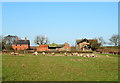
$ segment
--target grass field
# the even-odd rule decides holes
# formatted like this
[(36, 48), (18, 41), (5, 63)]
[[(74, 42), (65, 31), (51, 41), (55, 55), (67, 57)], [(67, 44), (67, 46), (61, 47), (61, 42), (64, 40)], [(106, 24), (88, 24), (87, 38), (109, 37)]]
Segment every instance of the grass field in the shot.
[(108, 58), (105, 54), (95, 54), (99, 57), (92, 58), (94, 57), (88, 57), (70, 56), (41, 56), (43, 55), (34, 56), (31, 54), (26, 54), (26, 56), (15, 56), (8, 54), (3, 54), (2, 57), (2, 69), (3, 67), (2, 74), (2, 80), (5, 81), (118, 81), (118, 56), (116, 55), (110, 55), (110, 53)]

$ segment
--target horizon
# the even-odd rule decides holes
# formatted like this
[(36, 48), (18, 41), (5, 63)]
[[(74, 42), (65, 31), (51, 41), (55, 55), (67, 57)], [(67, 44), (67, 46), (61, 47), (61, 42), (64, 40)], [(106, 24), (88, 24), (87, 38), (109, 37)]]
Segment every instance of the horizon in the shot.
[(3, 2), (2, 6), (3, 18), (3, 36), (12, 35), (16, 35), (22, 39), (24, 39), (24, 37), (27, 37), (28, 40), (30, 40), (30, 44), (31, 46), (35, 46), (34, 42), (35, 36), (39, 35), (43, 35), (47, 36), (50, 42), (50, 43), (54, 43), (61, 44), (65, 42), (68, 42), (71, 46), (74, 45), (75, 45), (75, 41), (78, 39), (84, 39), (82, 38), (92, 39), (100, 37), (103, 37), (105, 41), (107, 41), (108, 42), (110, 37), (114, 34), (118, 34), (118, 3), (116, 2), (18, 2)]

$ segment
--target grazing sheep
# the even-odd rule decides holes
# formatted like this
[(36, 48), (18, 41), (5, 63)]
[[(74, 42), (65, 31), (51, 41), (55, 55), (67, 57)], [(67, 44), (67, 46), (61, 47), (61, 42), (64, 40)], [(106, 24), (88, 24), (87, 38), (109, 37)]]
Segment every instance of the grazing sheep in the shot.
[(77, 54), (77, 56), (80, 56), (80, 54)]
[(72, 53), (72, 56), (80, 56), (77, 52), (76, 53)]
[(88, 55), (87, 53), (86, 57), (90, 57), (89, 53)]
[(85, 55), (82, 57), (87, 57)]
[(91, 57), (95, 57), (94, 53), (93, 55), (92, 53)]
[(43, 53), (41, 54), (45, 56), (46, 53), (45, 52), (41, 52)]
[(74, 52), (74, 56), (77, 56), (78, 55), (77, 51), (75, 54)]
[(19, 55), (19, 53), (14, 53), (14, 55)]
[(80, 54), (81, 58), (83, 55), (84, 54)]
[(71, 53), (71, 56), (75, 55), (73, 54), (75, 53)]
[(38, 55), (38, 52), (34, 52), (33, 55)]
[(14, 55), (14, 52), (11, 52), (11, 55)]
[(65, 51), (64, 55), (67, 56), (67, 53)]
[(55, 53), (53, 51), (52, 55), (55, 56)]

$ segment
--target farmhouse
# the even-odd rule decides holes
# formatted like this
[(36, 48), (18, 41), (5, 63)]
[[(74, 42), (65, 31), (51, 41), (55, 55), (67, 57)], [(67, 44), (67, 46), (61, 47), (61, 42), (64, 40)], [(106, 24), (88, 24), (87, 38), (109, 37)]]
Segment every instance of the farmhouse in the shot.
[[(88, 39), (79, 39), (81, 40), (76, 40), (76, 49), (80, 50), (84, 50), (82, 51), (86, 50), (90, 50), (91, 49), (91, 45)], [(91, 40), (90, 39), (90, 41), (91, 41)]]
[(26, 39), (26, 36), (24, 40), (18, 40), (18, 37), (16, 37), (16, 39), (13, 44), (12, 47), (14, 50), (25, 50), (30, 48), (30, 41)]

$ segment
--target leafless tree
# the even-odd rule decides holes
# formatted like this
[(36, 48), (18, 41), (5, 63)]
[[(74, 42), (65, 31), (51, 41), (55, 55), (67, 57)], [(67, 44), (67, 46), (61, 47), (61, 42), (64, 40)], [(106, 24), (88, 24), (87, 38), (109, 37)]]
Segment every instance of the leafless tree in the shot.
[(102, 47), (104, 43), (105, 44), (106, 44), (105, 39), (104, 41), (103, 37), (99, 37), (98, 40), (98, 41), (101, 45)]
[(44, 45), (49, 43), (47, 42), (49, 42), (47, 37), (43, 36), (36, 36), (34, 42), (34, 43), (38, 45), (42, 45), (43, 44)]
[(114, 44), (116, 47), (120, 42), (120, 36), (118, 35), (114, 35), (108, 40), (110, 40), (110, 44)]

